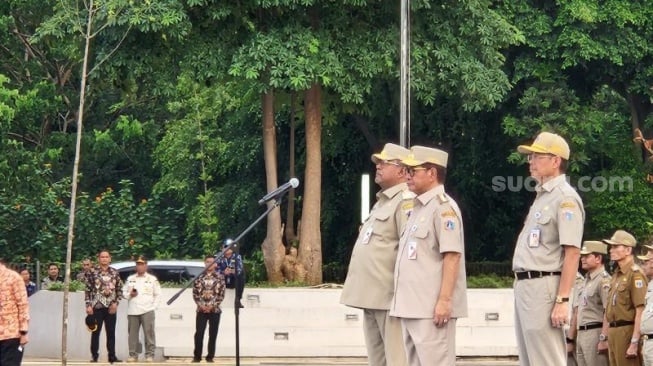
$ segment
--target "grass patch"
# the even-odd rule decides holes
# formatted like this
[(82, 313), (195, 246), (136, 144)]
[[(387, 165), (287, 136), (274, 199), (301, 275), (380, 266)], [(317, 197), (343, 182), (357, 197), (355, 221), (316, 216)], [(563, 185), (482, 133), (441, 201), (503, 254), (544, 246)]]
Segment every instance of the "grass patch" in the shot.
[(504, 276), (500, 276), (495, 274), (486, 274), (482, 275), (478, 275), (472, 276), (467, 277), (467, 288), (512, 288), (514, 279), (513, 277)]

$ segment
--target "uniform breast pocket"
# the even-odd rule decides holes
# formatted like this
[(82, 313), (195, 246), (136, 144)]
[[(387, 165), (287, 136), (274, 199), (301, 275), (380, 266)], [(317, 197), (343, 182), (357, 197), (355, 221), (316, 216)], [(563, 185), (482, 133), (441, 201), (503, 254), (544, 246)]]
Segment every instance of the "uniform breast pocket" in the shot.
[(617, 292), (616, 290), (615, 294), (617, 298), (617, 303), (621, 304), (622, 305), (629, 306), (631, 301), (630, 296), (629, 288), (626, 283), (620, 283), (617, 287)]
[(552, 224), (552, 216), (547, 214), (543, 214), (538, 218), (536, 220), (537, 224), (542, 226), (546, 226), (547, 225)]
[(374, 222), (372, 226), (373, 229), (371, 235), (388, 235), (388, 233), (383, 231), (394, 229), (395, 228), (390, 227), (390, 218), (392, 213), (387, 210), (378, 213), (375, 217)]

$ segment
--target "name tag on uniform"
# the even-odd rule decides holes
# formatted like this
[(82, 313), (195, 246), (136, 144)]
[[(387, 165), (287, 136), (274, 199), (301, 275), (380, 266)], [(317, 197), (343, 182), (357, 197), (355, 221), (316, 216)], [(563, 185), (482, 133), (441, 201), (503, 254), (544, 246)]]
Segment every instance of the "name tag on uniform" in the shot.
[(410, 260), (416, 260), (417, 258), (417, 243), (413, 241), (407, 243), (407, 258)]
[(529, 234), (528, 241), (528, 246), (532, 248), (534, 248), (538, 247), (540, 243), (540, 239), (541, 231), (540, 229), (531, 229)]
[(363, 244), (368, 244), (373, 231), (373, 228), (371, 227), (369, 228), (368, 228), (364, 234), (363, 240), (362, 241)]

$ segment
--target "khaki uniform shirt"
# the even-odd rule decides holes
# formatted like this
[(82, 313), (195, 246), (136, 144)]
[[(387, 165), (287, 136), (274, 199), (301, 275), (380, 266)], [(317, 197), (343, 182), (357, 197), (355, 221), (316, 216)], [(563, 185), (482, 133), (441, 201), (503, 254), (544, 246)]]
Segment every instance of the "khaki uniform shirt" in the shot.
[(341, 295), (340, 302), (345, 305), (359, 308), (383, 310), (389, 310), (394, 290), (394, 270), (397, 254), (399, 238), (413, 205), (414, 194), (409, 191), (405, 182), (377, 193), (377, 201), (363, 225), (353, 249), (347, 276)]
[(613, 275), (611, 281), (606, 312), (607, 322), (620, 321), (634, 321), (636, 313), (636, 307), (644, 305), (647, 288), (647, 280), (640, 267), (631, 261), (622, 268), (618, 266)]
[(562, 174), (537, 187), (537, 195), (525, 220), (523, 228), (518, 238), (513, 259), (513, 271), (519, 272), (524, 271), (561, 271), (564, 258), (562, 244), (581, 248), (585, 215), (581, 198), (573, 188), (566, 180), (566, 175)]
[(465, 269), (463, 225), (462, 218), (458, 205), (444, 191), (444, 186), (440, 185), (416, 197), (413, 209), (399, 243), (399, 251), (395, 268), (395, 292), (390, 312), (390, 316), (418, 319), (431, 319), (434, 315), (434, 311), (441, 287), (443, 264), (443, 254), (447, 252), (462, 253), (452, 300), (453, 309), (451, 317), (455, 318), (467, 316), (466, 276)]
[(642, 315), (640, 331), (641, 331), (641, 334), (653, 334), (653, 282), (649, 282), (645, 298), (645, 308)]
[(586, 274), (584, 284), (577, 298), (578, 303), (577, 326), (586, 325), (590, 323), (602, 323), (603, 319), (604, 311), (608, 301), (608, 296), (610, 284), (610, 276), (602, 266)]

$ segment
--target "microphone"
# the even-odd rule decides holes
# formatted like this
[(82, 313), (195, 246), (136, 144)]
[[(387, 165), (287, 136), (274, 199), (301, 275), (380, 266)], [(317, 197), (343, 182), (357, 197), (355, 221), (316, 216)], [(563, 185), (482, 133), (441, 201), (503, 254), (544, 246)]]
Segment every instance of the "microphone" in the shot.
[(291, 178), (288, 182), (280, 186), (271, 192), (270, 192), (258, 201), (258, 205), (262, 205), (275, 198), (279, 196), (287, 191), (292, 188), (297, 188), (299, 185), (299, 180), (296, 178)]

